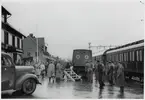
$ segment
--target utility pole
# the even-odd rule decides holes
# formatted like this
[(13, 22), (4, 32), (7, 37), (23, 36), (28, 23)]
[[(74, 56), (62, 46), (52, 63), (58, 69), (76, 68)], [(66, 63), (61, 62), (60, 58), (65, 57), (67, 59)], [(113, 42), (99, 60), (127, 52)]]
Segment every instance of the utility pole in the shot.
[(89, 43), (89, 51), (91, 48), (91, 43), (89, 41), (88, 45)]

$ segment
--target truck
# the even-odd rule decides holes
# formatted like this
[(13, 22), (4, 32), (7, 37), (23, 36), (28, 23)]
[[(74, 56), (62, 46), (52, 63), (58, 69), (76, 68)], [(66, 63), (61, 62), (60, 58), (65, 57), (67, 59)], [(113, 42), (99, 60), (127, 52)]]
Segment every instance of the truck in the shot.
[(73, 65), (73, 70), (79, 75), (83, 78), (86, 78), (86, 74), (85, 67), (87, 61), (92, 61), (92, 51), (91, 50), (83, 49), (76, 49), (74, 50), (73, 51), (72, 63)]

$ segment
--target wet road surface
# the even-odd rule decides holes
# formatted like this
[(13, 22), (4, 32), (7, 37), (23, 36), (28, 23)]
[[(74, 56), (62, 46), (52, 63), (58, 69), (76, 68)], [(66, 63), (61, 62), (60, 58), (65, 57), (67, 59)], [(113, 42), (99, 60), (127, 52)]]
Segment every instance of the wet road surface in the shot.
[(6, 93), (2, 95), (2, 98), (27, 98), (32, 99), (36, 98), (43, 99), (49, 99), (53, 98), (58, 99), (72, 99), (87, 98), (89, 99), (94, 98), (92, 99), (99, 98), (109, 98), (107, 99), (115, 98), (119, 98), (136, 99), (143, 99), (143, 88), (140, 87), (139, 83), (132, 81), (128, 81), (125, 87), (124, 93), (123, 94), (119, 92), (119, 87), (115, 86), (109, 86), (109, 85), (106, 81), (105, 83), (105, 87), (103, 89), (99, 89), (99, 87), (98, 83), (94, 81), (93, 83), (83, 82), (68, 82), (52, 83), (47, 83), (49, 82), (45, 79), (46, 80), (42, 81), (42, 85), (37, 85), (36, 91), (31, 95), (29, 96), (24, 95), (17, 93), (10, 94)]

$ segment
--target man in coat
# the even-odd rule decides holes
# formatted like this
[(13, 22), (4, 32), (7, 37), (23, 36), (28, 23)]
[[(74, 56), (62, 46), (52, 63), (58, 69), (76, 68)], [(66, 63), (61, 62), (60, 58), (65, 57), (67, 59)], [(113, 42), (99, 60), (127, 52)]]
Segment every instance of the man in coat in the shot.
[(120, 92), (124, 92), (124, 88), (125, 80), (124, 73), (124, 69), (123, 65), (119, 62), (117, 64), (117, 69), (118, 67), (117, 72), (117, 81), (116, 79), (117, 83), (116, 81), (117, 84), (120, 88)]
[(114, 78), (113, 80), (114, 76), (113, 78), (114, 67), (115, 65), (110, 61), (109, 60), (108, 67), (109, 67), (108, 72), (108, 80), (111, 86), (112, 85), (115, 84), (113, 82)]
[(98, 59), (97, 64), (98, 62), (97, 67), (97, 79), (99, 82), (100, 88), (103, 88), (104, 84), (105, 85), (103, 81), (104, 70), (104, 66)]

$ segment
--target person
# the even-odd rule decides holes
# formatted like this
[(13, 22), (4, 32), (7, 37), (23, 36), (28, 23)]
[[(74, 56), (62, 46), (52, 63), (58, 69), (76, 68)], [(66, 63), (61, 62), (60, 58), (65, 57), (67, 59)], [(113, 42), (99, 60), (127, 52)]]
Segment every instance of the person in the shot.
[(123, 65), (119, 62), (117, 64), (117, 75), (116, 80), (117, 82), (116, 83), (120, 88), (120, 92), (124, 92), (124, 86), (125, 82), (124, 73), (124, 69)]
[(45, 66), (43, 61), (40, 66), (41, 74), (43, 80), (45, 76)]
[(71, 73), (70, 73), (72, 76), (73, 72), (73, 68), (72, 63), (70, 67)]
[(98, 73), (97, 69), (98, 71), (97, 67), (98, 65), (97, 61), (95, 61), (94, 66), (95, 79), (97, 83), (97, 78), (98, 80), (97, 76), (98, 78)]
[(111, 86), (115, 84), (113, 82), (114, 78), (113, 80), (114, 76), (113, 78), (114, 67), (115, 65), (110, 61), (109, 60), (108, 66), (109, 70), (108, 68), (108, 80)]
[(60, 61), (58, 61), (56, 65), (56, 82), (59, 82), (61, 80), (62, 72), (62, 67), (60, 63)]
[(97, 74), (99, 83), (101, 90), (105, 84), (104, 85), (103, 78), (104, 70), (104, 66), (98, 59), (97, 63), (98, 63), (97, 67), (97, 71), (98, 75)]
[(52, 60), (48, 66), (47, 71), (47, 76), (49, 79), (49, 84), (51, 81), (51, 79), (53, 79), (53, 83), (54, 83), (55, 71), (55, 66)]
[(35, 69), (35, 73), (37, 76), (39, 78), (41, 74), (40, 67), (40, 62), (39, 61), (34, 64)]
[(92, 62), (91, 61), (87, 61), (86, 64), (87, 76), (88, 83), (89, 82), (91, 82), (92, 84), (93, 80), (93, 73)]

